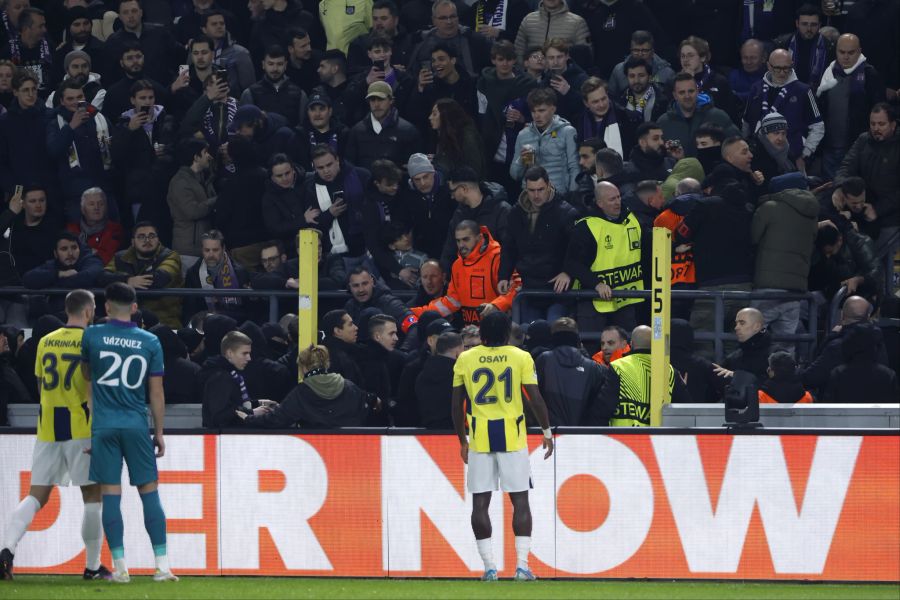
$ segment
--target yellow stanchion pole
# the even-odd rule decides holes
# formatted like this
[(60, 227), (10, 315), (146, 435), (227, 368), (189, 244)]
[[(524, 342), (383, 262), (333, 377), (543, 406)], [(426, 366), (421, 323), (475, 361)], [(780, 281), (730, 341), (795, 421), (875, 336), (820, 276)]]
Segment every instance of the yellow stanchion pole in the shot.
[(662, 407), (668, 400), (667, 388), (669, 379), (668, 374), (670, 366), (670, 335), (672, 234), (669, 229), (654, 226), (653, 235), (651, 318), (652, 337), (651, 344), (651, 411), (650, 426), (662, 426)]
[(318, 330), (317, 326), (318, 306), (318, 272), (319, 232), (312, 229), (301, 229), (298, 234), (298, 242), (299, 270), (297, 279), (298, 283), (298, 347), (302, 350), (318, 343)]

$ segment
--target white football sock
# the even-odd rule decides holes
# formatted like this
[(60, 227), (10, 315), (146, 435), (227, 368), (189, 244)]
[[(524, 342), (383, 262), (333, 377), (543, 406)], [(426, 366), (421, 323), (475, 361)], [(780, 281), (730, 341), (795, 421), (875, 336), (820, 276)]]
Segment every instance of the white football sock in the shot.
[(128, 571), (124, 557), (117, 559), (113, 559), (114, 571), (120, 573), (128, 573)]
[(101, 514), (101, 503), (98, 502), (84, 503), (84, 511), (81, 531), (86, 550), (86, 568), (95, 572), (101, 565), (100, 558), (103, 536)]
[(492, 538), (486, 538), (484, 539), (476, 540), (477, 548), (485, 566), (485, 570), (497, 569), (493, 557)]
[(13, 511), (8, 522), (5, 535), (3, 540), (2, 547), (9, 549), (11, 553), (15, 554), (17, 545), (24, 535), (35, 516), (41, 507), (39, 501), (29, 494), (19, 503)]
[(167, 556), (167, 554), (163, 554), (161, 555), (155, 555), (155, 559), (156, 569), (162, 572), (170, 573), (170, 568)]
[(515, 544), (517, 559), (517, 568), (528, 569), (528, 558), (530, 550), (531, 536), (515, 536)]

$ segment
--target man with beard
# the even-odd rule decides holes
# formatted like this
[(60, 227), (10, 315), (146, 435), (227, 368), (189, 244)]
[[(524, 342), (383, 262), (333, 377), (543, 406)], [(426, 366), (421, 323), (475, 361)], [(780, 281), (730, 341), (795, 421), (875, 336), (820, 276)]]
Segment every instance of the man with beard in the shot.
[(382, 158), (391, 160), (397, 165), (403, 165), (410, 154), (421, 150), (423, 145), (419, 131), (408, 121), (400, 117), (394, 103), (394, 92), (390, 84), (384, 81), (375, 81), (369, 85), (366, 97), (370, 110), (368, 115), (351, 128), (347, 141), (346, 158), (355, 165), (366, 169), (376, 160)]
[(287, 43), (287, 49), (289, 57), (286, 72), (287, 76), (296, 84), (300, 86), (307, 94), (311, 94), (314, 86), (319, 85), (319, 79), (317, 71), (322, 55), (320, 51), (313, 49), (310, 36), (306, 30), (298, 28), (291, 31)]
[(305, 121), (294, 129), (295, 137), (294, 147), (291, 152), (297, 163), (305, 169), (310, 169), (312, 165), (311, 155), (314, 148), (320, 144), (326, 144), (340, 155), (345, 147), (348, 130), (342, 123), (335, 118), (331, 100), (327, 93), (321, 88), (315, 88), (312, 93), (307, 104)]
[(740, 133), (727, 113), (713, 105), (705, 95), (701, 96), (694, 76), (686, 72), (680, 72), (675, 77), (673, 87), (674, 100), (665, 113), (657, 121), (663, 131), (665, 140), (679, 140), (686, 156), (696, 156), (694, 134), (701, 126), (709, 124), (721, 127), (729, 137)]
[(392, 63), (403, 66), (408, 64), (413, 45), (412, 37), (399, 22), (399, 8), (393, 0), (375, 0), (372, 9), (372, 27), (370, 32), (359, 36), (350, 43), (347, 54), (351, 72), (355, 73), (365, 70), (371, 63), (367, 55), (368, 37), (377, 34), (384, 34), (392, 40), (393, 57)]
[(869, 206), (866, 210), (866, 219), (878, 223), (881, 227), (878, 241), (879, 247), (887, 241), (898, 228), (898, 207), (900, 207), (900, 168), (900, 134), (897, 130), (896, 110), (887, 103), (879, 103), (872, 107), (869, 117), (869, 130), (858, 137), (851, 147), (836, 175), (835, 181), (838, 185), (845, 179), (852, 176), (862, 177), (866, 184), (866, 193)]
[(820, 208), (819, 213), (820, 227), (828, 221), (843, 233), (853, 229), (875, 240), (879, 238), (880, 226), (877, 221), (868, 221), (867, 212), (872, 212), (866, 196), (866, 182), (860, 177), (853, 176), (845, 178), (839, 185), (825, 190), (819, 197)]
[(199, 18), (202, 33), (214, 42), (214, 60), (228, 71), (229, 84), (233, 89), (241, 91), (253, 84), (256, 75), (249, 52), (245, 47), (235, 42), (226, 25), (226, 14), (222, 9), (214, 8), (202, 13)]
[(66, 11), (64, 16), (66, 24), (66, 41), (54, 51), (53, 60), (57, 80), (61, 80), (65, 73), (63, 66), (65, 57), (72, 51), (77, 50), (82, 51), (89, 55), (92, 67), (101, 77), (106, 75), (106, 67), (105, 44), (99, 39), (92, 35), (92, 21), (87, 8), (80, 6), (73, 6)]
[[(195, 289), (240, 289), (249, 287), (249, 275), (243, 267), (229, 255), (221, 232), (214, 229), (201, 235), (201, 260), (197, 261), (186, 273), (184, 287)], [(223, 314), (241, 322), (249, 317), (248, 298), (218, 296), (201, 298), (194, 296), (189, 298), (184, 303), (184, 314), (188, 317), (203, 309), (211, 313)]]
[(117, 58), (123, 74), (123, 78), (107, 88), (107, 93), (104, 102), (103, 114), (110, 120), (114, 122), (130, 107), (131, 86), (139, 80), (146, 79), (152, 83), (157, 101), (161, 104), (167, 104), (168, 98), (189, 84), (189, 74), (179, 75), (168, 89), (149, 76), (144, 76), (145, 54), (137, 43), (120, 45), (122, 51)]
[(788, 123), (782, 115), (776, 112), (768, 114), (764, 117), (756, 134), (750, 141), (750, 149), (753, 155), (751, 166), (752, 170), (761, 172), (766, 181), (770, 181), (778, 175), (797, 171), (795, 157), (791, 157), (787, 136)]
[[(178, 253), (161, 245), (156, 227), (151, 222), (136, 222), (134, 229), (131, 247), (116, 253), (114, 257), (106, 266), (104, 272), (100, 275), (99, 286), (104, 286), (117, 281), (124, 282), (138, 290), (148, 289), (181, 288), (183, 283), (181, 259)], [(180, 328), (181, 307), (182, 303), (178, 296), (143, 299), (140, 306), (156, 314), (161, 323), (173, 328)]]
[(305, 115), (307, 98), (305, 93), (300, 86), (289, 79), (285, 74), (289, 56), (282, 46), (272, 46), (267, 49), (261, 63), (262, 70), (264, 74), (263, 78), (244, 90), (240, 98), (240, 105), (253, 104), (265, 112), (278, 114), (285, 118), (290, 128), (298, 125)]
[(622, 64), (627, 85), (614, 99), (616, 104), (617, 116), (620, 122), (619, 128), (623, 139), (623, 148), (631, 148), (636, 141), (635, 131), (639, 124), (658, 120), (666, 111), (669, 105), (670, 99), (663, 86), (652, 81), (651, 64), (644, 59), (631, 56)]
[(136, 44), (145, 56), (154, 57), (147, 65), (147, 76), (158, 81), (171, 81), (179, 58), (183, 53), (183, 48), (175, 39), (168, 28), (154, 23), (143, 23), (143, 12), (140, 0), (119, 0), (118, 15), (123, 27), (109, 36), (106, 41), (107, 54), (112, 62), (122, 56), (125, 47)]
[[(97, 279), (103, 269), (103, 264), (99, 258), (90, 252), (83, 252), (77, 236), (67, 231), (57, 234), (53, 252), (54, 258), (24, 274), (23, 283), (26, 288), (33, 289), (60, 288), (90, 288), (95, 287)], [(41, 312), (58, 312), (64, 309), (63, 296), (56, 296), (52, 298), (44, 298), (47, 310)]]
[(834, 47), (820, 32), (822, 17), (821, 11), (817, 4), (807, 3), (798, 8), (795, 21), (796, 31), (779, 37), (774, 40), (777, 47), (788, 50), (795, 59), (795, 69), (798, 79), (808, 85), (815, 91), (819, 84), (830, 60), (834, 55)]
[[(93, 72), (93, 66), (92, 59), (85, 51), (73, 50), (64, 56), (61, 61), (64, 71), (63, 80), (71, 79), (80, 83), (84, 92), (86, 101), (98, 109), (102, 110), (106, 93), (106, 90), (102, 88), (101, 77), (98, 73)], [(46, 107), (53, 108), (58, 105), (55, 91), (48, 96), (46, 103)]]
[(0, 58), (5, 58), (10, 60), (20, 68), (34, 73), (39, 82), (39, 96), (45, 99), (52, 90), (55, 83), (52, 70), (52, 55), (50, 46), (47, 36), (46, 19), (42, 10), (35, 8), (27, 8), (19, 14), (19, 33), (10, 39), (8, 43), (0, 45)]
[(657, 123), (651, 121), (638, 126), (636, 131), (637, 145), (633, 147), (629, 156), (629, 162), (639, 174), (639, 179), (648, 180), (664, 181), (671, 172), (676, 161), (674, 157), (669, 156), (663, 136), (663, 131)]

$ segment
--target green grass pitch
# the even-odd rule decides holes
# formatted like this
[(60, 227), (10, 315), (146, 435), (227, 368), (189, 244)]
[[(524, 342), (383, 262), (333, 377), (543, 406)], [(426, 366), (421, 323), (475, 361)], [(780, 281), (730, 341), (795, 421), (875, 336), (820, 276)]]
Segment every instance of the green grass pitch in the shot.
[(482, 582), (458, 580), (281, 578), (245, 577), (186, 577), (176, 583), (156, 583), (149, 577), (133, 577), (131, 583), (122, 585), (109, 582), (87, 582), (73, 576), (23, 576), (9, 582), (0, 581), (0, 599), (77, 599), (128, 598), (147, 599), (158, 598), (175, 599), (212, 598), (216, 600), (264, 598), (349, 598), (355, 600), (370, 598), (444, 598), (454, 600), (481, 598), (496, 600), (519, 598), (539, 599), (560, 598), (645, 599), (658, 598), (667, 600), (686, 599), (841, 599), (900, 599), (900, 585), (791, 583), (595, 581)]

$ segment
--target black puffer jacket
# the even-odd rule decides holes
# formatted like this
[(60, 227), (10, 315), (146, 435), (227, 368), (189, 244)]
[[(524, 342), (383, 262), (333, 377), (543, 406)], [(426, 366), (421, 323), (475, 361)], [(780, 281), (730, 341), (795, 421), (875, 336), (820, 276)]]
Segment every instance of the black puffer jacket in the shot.
[(561, 344), (561, 339), (557, 333), (554, 339), (558, 345), (550, 351), (545, 352), (538, 357), (535, 364), (541, 393), (547, 404), (552, 426), (582, 426), (593, 425), (606, 426), (615, 412), (618, 401), (615, 389), (609, 383), (610, 371), (608, 367), (602, 366), (590, 359), (570, 343), (578, 340), (567, 340)]
[(563, 270), (566, 246), (578, 215), (575, 209), (554, 190), (550, 200), (539, 208), (535, 208), (527, 197), (527, 193), (523, 191), (516, 206), (509, 210), (505, 238), (498, 240), (501, 244), (501, 258), (498, 276), (500, 280), (510, 280), (514, 269), (521, 277), (525, 288), (553, 288), (549, 281)]
[(670, 358), (671, 364), (681, 376), (687, 376), (686, 384), (693, 402), (719, 402), (722, 385), (721, 379), (715, 373), (711, 362), (701, 356), (694, 354), (694, 332), (689, 323), (683, 319), (672, 319), (670, 327)]
[(454, 358), (438, 355), (427, 357), (422, 368), (415, 381), (416, 406), (419, 426), (435, 430), (453, 430), (453, 425), (451, 415), (451, 393), (452, 387)]
[(753, 207), (746, 195), (735, 186), (725, 186), (721, 195), (700, 199), (676, 231), (675, 244), (692, 243), (698, 286), (752, 282), (754, 266), (751, 226)]
[(844, 325), (838, 332), (830, 331), (819, 354), (812, 363), (801, 372), (802, 381), (804, 386), (812, 391), (820, 399), (829, 380), (830, 374), (843, 362), (842, 347), (842, 340), (856, 328), (863, 327), (871, 329), (871, 341), (876, 350), (874, 362), (885, 366), (889, 365), (888, 357), (881, 330), (873, 324), (867, 322)]
[(423, 144), (422, 139), (417, 128), (395, 112), (382, 123), (382, 129), (378, 134), (374, 131), (371, 118), (367, 115), (350, 129), (345, 150), (345, 157), (354, 164), (367, 170), (376, 159), (389, 159), (397, 165), (405, 165), (411, 154), (423, 151)]
[(739, 343), (739, 348), (728, 355), (723, 362), (722, 366), (732, 371), (746, 371), (756, 376), (758, 381), (762, 381), (767, 377), (768, 359), (771, 350), (771, 336), (766, 330), (762, 330), (746, 341)]
[(299, 229), (309, 227), (304, 218), (305, 201), (302, 169), (296, 169), (294, 187), (285, 189), (275, 184), (270, 180), (266, 180), (266, 191), (262, 198), (262, 208), (263, 220), (266, 230), (271, 237), (280, 239), (284, 242), (286, 248), (294, 248), (294, 237)]
[(233, 428), (241, 426), (241, 418), (237, 416), (236, 411), (240, 408), (251, 409), (259, 406), (258, 401), (250, 399), (250, 407), (245, 406), (239, 383), (230, 373), (235, 367), (223, 356), (219, 355), (208, 359), (204, 362), (198, 377), (198, 385), (202, 399), (202, 427), (207, 428)]
[(842, 339), (841, 348), (843, 364), (837, 367), (831, 374), (825, 391), (824, 402), (851, 403), (896, 403), (899, 391), (897, 375), (893, 370), (876, 362), (877, 346), (877, 337), (872, 326), (851, 328)]

